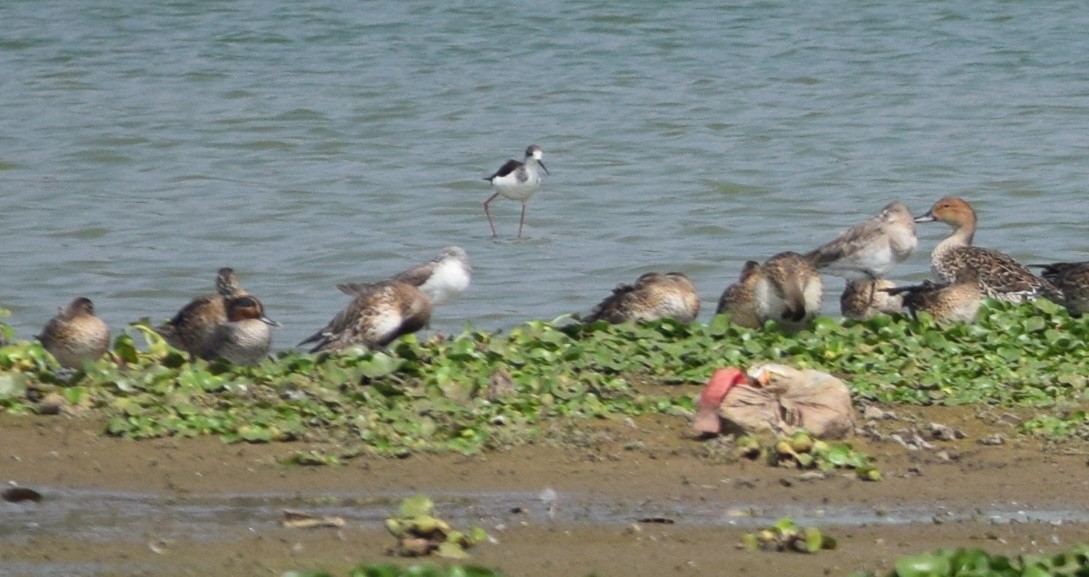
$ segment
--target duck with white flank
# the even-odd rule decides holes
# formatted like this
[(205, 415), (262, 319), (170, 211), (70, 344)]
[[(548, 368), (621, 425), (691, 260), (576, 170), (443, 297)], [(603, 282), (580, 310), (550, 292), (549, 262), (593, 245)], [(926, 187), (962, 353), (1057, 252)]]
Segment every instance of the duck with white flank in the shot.
[(681, 322), (692, 322), (698, 315), (700, 304), (699, 296), (693, 283), (685, 274), (676, 272), (662, 273), (650, 272), (641, 275), (633, 285), (621, 284), (614, 289), (612, 294), (597, 305), (585, 320), (587, 322), (602, 320), (615, 324), (630, 321), (651, 321), (667, 318), (673, 318)]
[(768, 320), (775, 320), (784, 331), (795, 332), (807, 327), (820, 310), (822, 294), (822, 283), (819, 275), (809, 260), (797, 253), (788, 251), (774, 255), (761, 265), (749, 260), (743, 270), (739, 282), (728, 287), (721, 295), (716, 313), (729, 312), (734, 323), (751, 328), (759, 328)]
[(1059, 262), (1042, 265), (1028, 265), (1032, 267), (1043, 268), (1041, 276), (1050, 282), (1062, 292), (1065, 298), (1065, 305), (1072, 316), (1081, 316), (1089, 310), (1089, 262)]
[(244, 295), (229, 300), (227, 307), (227, 322), (219, 324), (205, 343), (201, 355), (205, 360), (223, 359), (238, 365), (257, 365), (267, 358), (270, 350), (272, 337), (270, 327), (281, 327), (280, 323), (269, 318), (265, 314), (263, 305), (257, 298), (249, 295)]
[(891, 295), (901, 297), (904, 305), (916, 319), (920, 311), (927, 313), (939, 323), (950, 323), (957, 322), (970, 323), (974, 321), (984, 297), (983, 291), (980, 285), (977, 270), (972, 268), (963, 268), (958, 271), (956, 279), (951, 283), (937, 283), (926, 281), (919, 285), (879, 289)]
[(774, 255), (763, 263), (763, 267), (767, 283), (757, 283), (756, 295), (763, 318), (775, 320), (781, 328), (789, 332), (795, 332), (808, 326), (820, 310), (822, 297), (822, 281), (816, 269), (809, 260), (797, 253), (788, 251)]
[(426, 326), (430, 318), (432, 307), (429, 297), (417, 287), (407, 283), (392, 279), (370, 284), (342, 284), (337, 287), (344, 293), (354, 297), (351, 303), (320, 330), (301, 342), (299, 346), (310, 343), (316, 343), (309, 352), (334, 351), (358, 345), (368, 348), (382, 348), (400, 336), (416, 332)]
[(832, 240), (805, 255), (818, 269), (849, 280), (875, 280), (882, 277), (914, 252), (917, 245), (915, 222), (909, 210), (904, 204), (894, 201), (886, 205), (879, 214), (845, 231)]
[(987, 297), (1008, 302), (1021, 302), (1042, 296), (1057, 303), (1065, 302), (1062, 293), (1048, 280), (1034, 275), (1024, 266), (1008, 255), (997, 251), (972, 245), (977, 223), (976, 214), (967, 202), (957, 197), (946, 197), (937, 201), (927, 213), (917, 218), (915, 222), (944, 222), (953, 228), (952, 234), (940, 242), (933, 250), (931, 256), (931, 269), (940, 280), (950, 284), (956, 282), (960, 271), (964, 269), (975, 269), (980, 286)]
[(848, 280), (840, 299), (840, 306), (841, 314), (846, 318), (860, 320), (868, 319), (881, 314), (891, 314), (899, 312), (903, 307), (902, 298), (898, 295), (890, 295), (885, 289), (895, 288), (895, 283), (885, 278), (871, 281)]
[(228, 322), (227, 313), (227, 304), (230, 299), (247, 295), (246, 291), (241, 288), (234, 270), (228, 267), (218, 269), (215, 285), (217, 293), (196, 297), (179, 310), (173, 318), (155, 329), (173, 346), (187, 352), (193, 357), (203, 354), (206, 343), (219, 325)]
[(459, 246), (448, 246), (443, 248), (440, 257), (423, 264), (411, 268), (395, 276), (393, 280), (403, 282), (415, 286), (428, 295), (433, 305), (441, 305), (462, 293), (467, 289), (470, 283), (471, 269), (466, 251)]
[(500, 195), (513, 200), (519, 200), (522, 204), (521, 217), (517, 237), (521, 238), (526, 210), (526, 204), (530, 198), (541, 187), (541, 177), (538, 167), (548, 173), (547, 169), (541, 160), (543, 156), (543, 150), (538, 145), (531, 145), (526, 149), (523, 163), (510, 159), (494, 173), (483, 179), (490, 182), (495, 193), (483, 203), (485, 212), (493, 233), (493, 237), (497, 236), (496, 228), (489, 212), (489, 203)]

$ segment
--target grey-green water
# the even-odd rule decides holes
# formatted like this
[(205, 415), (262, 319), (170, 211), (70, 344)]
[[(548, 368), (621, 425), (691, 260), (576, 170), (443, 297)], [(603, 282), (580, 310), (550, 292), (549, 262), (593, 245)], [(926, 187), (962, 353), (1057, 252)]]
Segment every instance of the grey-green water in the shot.
[[(216, 268), (231, 265), (285, 328), (276, 333), (276, 347), (287, 347), (325, 323), (347, 300), (333, 286), (340, 281), (377, 279), (434, 256), (447, 243), (466, 247), (476, 272), (469, 292), (435, 313), (432, 327), (455, 332), (467, 321), (486, 330), (588, 309), (615, 286), (649, 270), (680, 270), (692, 276), (703, 294), (705, 319), (744, 261), (814, 246), (898, 198), (920, 213), (941, 195), (961, 194), (976, 206), (982, 226), (976, 243), (1008, 251), (1024, 261), (1085, 260), (1089, 142), (1089, 13), (1079, 2), (924, 1), (920, 2), (667, 2), (439, 3), (259, 0), (121, 3), (18, 1), (0, 3), (0, 307), (11, 309), (19, 337), (30, 338), (60, 306), (79, 294), (90, 297), (115, 330), (138, 317), (166, 318), (196, 294), (210, 292)], [(542, 145), (551, 175), (529, 206), (526, 239), (514, 241), (519, 204), (501, 199), (492, 204), (501, 238), (493, 241), (480, 204), (491, 192), (481, 179), (532, 142)], [(890, 276), (902, 281), (925, 276), (928, 251), (948, 230), (933, 223), (920, 227), (920, 251)], [(834, 314), (841, 281), (829, 280), (825, 309)]]

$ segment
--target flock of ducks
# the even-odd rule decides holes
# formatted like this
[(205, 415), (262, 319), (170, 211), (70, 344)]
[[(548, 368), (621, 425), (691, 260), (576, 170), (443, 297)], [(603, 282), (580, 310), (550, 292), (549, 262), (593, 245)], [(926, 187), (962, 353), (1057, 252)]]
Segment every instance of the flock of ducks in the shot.
[[(433, 306), (443, 304), (469, 288), (471, 270), (467, 253), (460, 247), (448, 246), (439, 257), (384, 280), (372, 283), (348, 283), (337, 285), (339, 290), (353, 299), (324, 327), (298, 345), (314, 343), (309, 352), (335, 351), (354, 346), (381, 349), (400, 336), (418, 331), (428, 325)], [(215, 281), (216, 293), (195, 297), (156, 330), (170, 345), (189, 354), (191, 359), (222, 360), (241, 365), (256, 365), (269, 356), (272, 339), (271, 327), (282, 326), (266, 316), (260, 299), (242, 289), (233, 268), (220, 268)], [(77, 369), (107, 353), (110, 344), (109, 329), (94, 313), (94, 304), (88, 299), (80, 296), (51, 319), (37, 338), (63, 367)]]
[[(821, 272), (847, 279), (840, 301), (842, 315), (858, 320), (908, 309), (913, 316), (922, 310), (941, 323), (973, 321), (984, 298), (1017, 303), (1041, 297), (1066, 306), (1072, 315), (1079, 316), (1089, 310), (1089, 262), (1029, 265), (1043, 269), (1040, 277), (1003, 252), (972, 245), (977, 223), (975, 212), (962, 198), (946, 197), (936, 202), (927, 213), (915, 218), (902, 202), (890, 202), (880, 213), (845, 231), (820, 247), (803, 254), (790, 251), (778, 253), (761, 263), (752, 259), (744, 264), (738, 281), (727, 287), (719, 299), (716, 314), (727, 313), (734, 324), (758, 330), (773, 320), (781, 331), (793, 332), (806, 328), (820, 311), (822, 295)], [(699, 311), (699, 300), (692, 282), (682, 273), (646, 273), (633, 285), (621, 285), (585, 320), (634, 321), (672, 317), (684, 322), (695, 318)], [(931, 269), (937, 280), (899, 288), (885, 276), (914, 253), (917, 247), (916, 223), (943, 222), (954, 230), (931, 251)]]
[[(779, 329), (790, 333), (808, 327), (821, 309), (823, 272), (847, 280), (840, 302), (844, 317), (862, 319), (907, 308), (914, 315), (923, 310), (940, 322), (973, 322), (983, 298), (1019, 303), (1042, 296), (1065, 306), (1077, 317), (1089, 310), (1089, 262), (1035, 265), (1043, 270), (1040, 277), (1005, 253), (972, 245), (977, 223), (974, 209), (960, 197), (939, 199), (925, 214), (915, 218), (902, 202), (890, 202), (878, 214), (846, 230), (822, 246), (805, 253), (781, 252), (762, 262), (747, 260), (737, 281), (723, 290), (715, 314), (728, 313), (732, 323), (754, 329), (764, 328), (772, 320)], [(444, 304), (468, 288), (472, 271), (466, 251), (450, 245), (435, 259), (378, 282), (340, 284), (337, 288), (352, 300), (322, 328), (301, 342), (312, 352), (335, 351), (351, 347), (383, 348), (399, 337), (427, 327), (434, 306)], [(232, 268), (221, 268), (216, 276), (216, 293), (195, 297), (157, 330), (169, 344), (195, 357), (252, 366), (269, 356), (273, 328), (281, 325), (266, 316), (260, 299), (242, 289)], [(620, 284), (582, 320), (615, 323), (673, 318), (683, 323), (696, 320), (701, 302), (693, 281), (681, 272), (642, 274), (633, 285)], [(107, 353), (110, 343), (108, 326), (95, 315), (93, 302), (82, 296), (58, 312), (37, 337), (62, 366), (77, 369)], [(518, 237), (522, 234), (527, 200), (540, 188), (543, 151), (538, 145), (528, 146), (523, 161), (510, 160), (487, 179), (495, 192), (483, 204), (494, 237), (496, 230), (487, 205), (499, 195), (523, 202)], [(917, 249), (916, 223), (943, 222), (954, 230), (931, 252), (931, 268), (937, 280), (899, 288), (885, 276)]]

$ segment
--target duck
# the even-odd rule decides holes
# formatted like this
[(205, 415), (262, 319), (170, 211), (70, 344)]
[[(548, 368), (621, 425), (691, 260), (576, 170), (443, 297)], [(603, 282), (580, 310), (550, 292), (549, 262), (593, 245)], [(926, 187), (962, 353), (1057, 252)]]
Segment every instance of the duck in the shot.
[(697, 318), (700, 308), (700, 300), (694, 284), (687, 275), (679, 272), (649, 272), (640, 276), (633, 285), (621, 284), (616, 287), (611, 294), (598, 304), (584, 320), (588, 323), (603, 320), (615, 324), (631, 321), (652, 321), (667, 318), (673, 318), (682, 323), (689, 323)]
[(96, 316), (93, 302), (85, 297), (77, 297), (66, 307), (58, 310), (57, 314), (47, 323), (37, 338), (45, 349), (53, 356), (62, 367), (73, 369), (81, 369), (86, 361), (96, 361), (109, 350), (110, 332), (106, 323)]
[(355, 283), (337, 285), (341, 292), (353, 297), (352, 301), (324, 327), (299, 343), (299, 346), (316, 343), (310, 350), (311, 353), (342, 350), (357, 345), (370, 349), (384, 348), (400, 336), (417, 332), (428, 324), (432, 310), (431, 300), (426, 294), (414, 285), (392, 279), (367, 284)]
[(1035, 275), (1026, 267), (1005, 253), (972, 245), (977, 223), (976, 213), (966, 201), (958, 197), (949, 196), (938, 200), (925, 215), (915, 218), (916, 222), (942, 222), (952, 227), (954, 231), (936, 246), (931, 253), (931, 268), (938, 280), (947, 283), (955, 283), (960, 270), (968, 268), (976, 270), (979, 284), (985, 295), (995, 300), (1017, 303), (1043, 296), (1057, 303), (1065, 302), (1062, 292), (1047, 280)]
[(819, 312), (822, 298), (822, 281), (811, 261), (802, 255), (792, 251), (785, 251), (772, 256), (762, 264), (750, 260), (745, 263), (738, 282), (727, 287), (720, 297), (716, 314), (728, 312), (733, 323), (750, 328), (761, 328), (769, 320), (775, 320), (783, 331), (795, 332), (808, 326)]
[(517, 234), (517, 238), (522, 238), (527, 202), (540, 188), (542, 180), (539, 168), (549, 175), (548, 169), (542, 161), (543, 151), (541, 147), (535, 144), (526, 148), (522, 163), (513, 159), (507, 160), (498, 170), (483, 180), (490, 182), (494, 192), (483, 204), (485, 213), (491, 227), (493, 239), (498, 236), (493, 220), (489, 212), (489, 203), (501, 194), (506, 198), (520, 201), (522, 205), (521, 217)]
[(756, 329), (763, 327), (763, 321), (757, 309), (757, 302), (755, 296), (757, 283), (766, 282), (763, 269), (758, 261), (748, 260), (743, 266), (738, 281), (728, 286), (721, 295), (716, 309), (715, 314), (727, 313), (732, 323), (745, 328)]
[(234, 270), (228, 266), (218, 269), (215, 284), (217, 293), (199, 296), (193, 299), (177, 312), (173, 318), (155, 329), (171, 345), (190, 354), (191, 358), (201, 356), (209, 339), (219, 325), (228, 322), (227, 311), (227, 304), (230, 299), (248, 295), (246, 291), (241, 288)]
[(832, 240), (804, 255), (821, 271), (846, 279), (863, 281), (882, 278), (896, 266), (911, 256), (917, 247), (917, 241), (915, 220), (907, 206), (897, 200), (884, 206), (878, 214), (846, 230)]
[(416, 286), (430, 298), (432, 305), (442, 305), (464, 292), (469, 287), (472, 271), (466, 251), (459, 246), (447, 246), (442, 249), (439, 257), (408, 269), (394, 276), (395, 280)]
[(265, 314), (263, 304), (255, 297), (248, 294), (230, 299), (227, 305), (227, 321), (218, 325), (204, 344), (201, 355), (205, 360), (222, 359), (237, 365), (257, 365), (267, 358), (271, 347), (272, 337), (270, 327), (281, 327), (280, 323), (269, 318)]
[(1052, 264), (1030, 265), (1028, 266), (1042, 269), (1041, 276), (1050, 282), (1064, 294), (1064, 304), (1072, 316), (1079, 317), (1089, 311), (1089, 262), (1057, 262)]
[(917, 285), (878, 289), (887, 294), (900, 297), (904, 307), (908, 308), (913, 317), (917, 319), (920, 311), (927, 313), (938, 323), (973, 323), (983, 300), (986, 296), (980, 284), (978, 271), (973, 268), (964, 268), (959, 270), (953, 283), (936, 283), (929, 280)]
[(784, 331), (795, 332), (808, 326), (819, 312), (822, 300), (822, 280), (812, 262), (801, 254), (791, 251), (786, 251), (774, 255), (762, 264), (766, 281), (757, 283), (755, 297), (758, 303), (758, 311), (765, 321), (769, 319), (775, 320)]
[(848, 280), (840, 299), (840, 311), (845, 318), (857, 320), (865, 320), (881, 314), (895, 314), (902, 310), (903, 306), (902, 298), (899, 294), (893, 295), (885, 290), (896, 286), (894, 282), (887, 279), (880, 278), (875, 280)]

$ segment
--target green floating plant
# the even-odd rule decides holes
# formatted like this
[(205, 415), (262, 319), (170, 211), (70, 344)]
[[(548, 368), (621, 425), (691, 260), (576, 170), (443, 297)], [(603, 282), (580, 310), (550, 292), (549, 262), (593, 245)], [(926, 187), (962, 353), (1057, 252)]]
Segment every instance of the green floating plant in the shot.
[[(888, 577), (1069, 577), (1089, 575), (1089, 548), (1082, 546), (1069, 552), (1052, 555), (1024, 555), (1014, 558), (989, 553), (980, 549), (939, 550), (935, 552), (904, 556), (897, 560), (893, 570), (888, 573)], [(850, 577), (873, 577), (874, 573), (856, 572)]]
[(805, 553), (816, 553), (822, 550), (828, 550), (835, 549), (837, 545), (836, 540), (825, 534), (815, 527), (801, 528), (790, 518), (782, 518), (772, 526), (756, 532), (743, 535), (739, 547), (751, 551), (763, 550), (768, 551), (787, 551)]
[[(693, 411), (693, 386), (704, 382), (716, 368), (771, 361), (833, 373), (849, 384), (856, 399), (885, 403), (930, 404), (982, 403), (1004, 407), (1046, 407), (1080, 403), (1089, 391), (1089, 359), (1080, 345), (1089, 339), (1089, 319), (1073, 319), (1060, 307), (1041, 301), (1020, 306), (987, 302), (976, 324), (940, 326), (925, 317), (917, 321), (897, 315), (856, 322), (820, 317), (810, 329), (789, 336), (774, 330), (750, 330), (731, 324), (727, 315), (714, 316), (708, 324), (672, 321), (620, 324), (529, 321), (506, 332), (482, 332), (469, 327), (456, 336), (419, 341), (414, 336), (394, 342), (387, 351), (350, 350), (334, 354), (284, 352), (254, 368), (195, 360), (169, 346), (145, 319), (126, 328), (114, 340), (112, 353), (74, 373), (61, 370), (39, 343), (22, 341), (0, 346), (0, 410), (17, 414), (37, 414), (39, 399), (55, 392), (106, 418), (108, 434), (133, 438), (216, 435), (228, 442), (264, 443), (302, 440), (324, 446), (324, 458), (303, 461), (335, 463), (362, 452), (395, 455), (424, 451), (475, 453), (546, 439), (545, 432), (579, 431), (587, 419), (619, 419), (649, 414), (684, 416)], [(818, 466), (850, 466), (855, 454), (837, 448), (811, 457)], [(1063, 425), (1041, 420), (1026, 431), (1061, 435)]]
[(473, 527), (464, 532), (452, 529), (448, 523), (432, 515), (434, 502), (423, 494), (404, 499), (397, 515), (385, 520), (385, 527), (397, 539), (397, 543), (389, 552), (394, 555), (409, 557), (417, 557), (431, 555), (452, 559), (463, 559), (469, 556), (467, 550), (489, 538), (487, 534), (481, 527)]
[(882, 481), (882, 475), (867, 455), (854, 449), (848, 442), (832, 443), (814, 437), (806, 431), (800, 429), (788, 437), (780, 438), (769, 445), (755, 436), (741, 436), (735, 441), (734, 448), (737, 457), (752, 460), (765, 459), (771, 466), (789, 466), (804, 469), (818, 469), (822, 471), (831, 471), (837, 469), (853, 469), (861, 480), (870, 481)]

